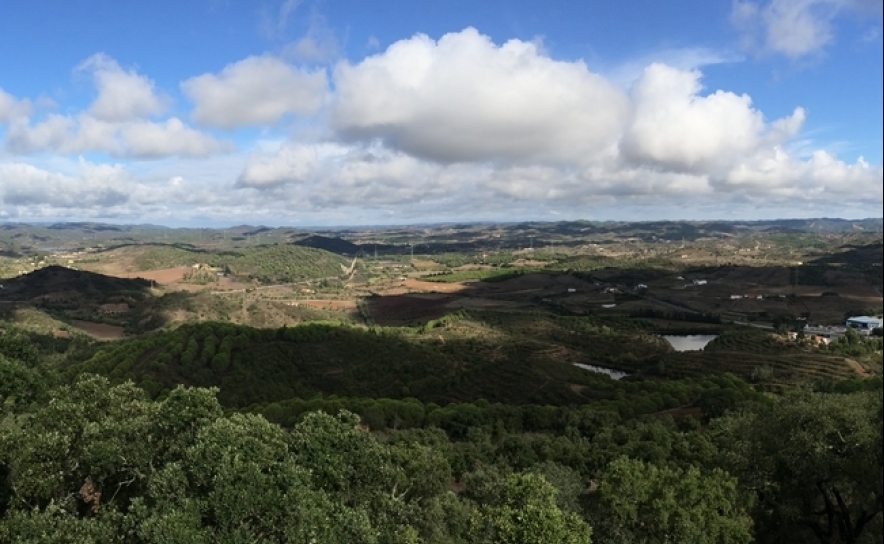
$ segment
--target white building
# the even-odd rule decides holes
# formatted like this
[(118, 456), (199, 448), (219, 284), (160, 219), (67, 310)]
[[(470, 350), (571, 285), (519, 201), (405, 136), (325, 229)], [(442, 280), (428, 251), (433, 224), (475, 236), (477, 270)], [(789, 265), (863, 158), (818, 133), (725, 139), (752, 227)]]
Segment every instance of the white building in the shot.
[(870, 316), (856, 316), (846, 319), (845, 326), (856, 329), (859, 333), (869, 334), (874, 329), (884, 327), (884, 319)]

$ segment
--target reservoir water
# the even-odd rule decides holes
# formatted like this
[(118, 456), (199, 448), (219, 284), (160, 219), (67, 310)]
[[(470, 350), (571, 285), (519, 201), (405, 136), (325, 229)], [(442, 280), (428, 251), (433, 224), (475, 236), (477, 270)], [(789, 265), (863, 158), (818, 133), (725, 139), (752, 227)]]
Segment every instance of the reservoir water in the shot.
[(687, 351), (702, 350), (710, 342), (715, 339), (719, 335), (662, 335), (672, 346), (677, 351)]
[(629, 375), (628, 373), (615, 369), (608, 368), (591, 365), (576, 363), (574, 365), (583, 369), (593, 372), (605, 374), (611, 378), (615, 380), (619, 380)]

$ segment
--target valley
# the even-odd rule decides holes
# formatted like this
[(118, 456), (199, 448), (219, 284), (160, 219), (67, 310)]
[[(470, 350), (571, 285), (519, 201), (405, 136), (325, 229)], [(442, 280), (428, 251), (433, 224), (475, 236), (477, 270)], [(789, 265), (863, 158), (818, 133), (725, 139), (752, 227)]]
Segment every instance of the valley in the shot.
[[(6, 224), (0, 237), (0, 371), (7, 470), (21, 471), (35, 460), (25, 421), (40, 420), (40, 440), (78, 429), (70, 426), (54, 432), (52, 411), (66, 405), (96, 425), (119, 429), (133, 414), (164, 413), (177, 403), (190, 403), (181, 415), (198, 428), (202, 409), (221, 427), (250, 422), (237, 433), (264, 433), (257, 443), (272, 444), (278, 431), (294, 438), (313, 429), (297, 455), (338, 439), (359, 442), (358, 455), (381, 455), (377, 464), (409, 486), (430, 486), (424, 495), (399, 497), (397, 506), (375, 502), (388, 490), (380, 481), (358, 488), (375, 503), (356, 503), (372, 516), (387, 516), (397, 508), (416, 508), (404, 517), (427, 542), (462, 542), (498, 495), (480, 496), (478, 489), (537, 474), (561, 504), (555, 507), (612, 536), (623, 526), (605, 521), (617, 512), (611, 493), (629, 493), (612, 478), (622, 469), (632, 479), (644, 470), (703, 471), (698, 484), (725, 496), (740, 520), (738, 541), (782, 541), (767, 508), (799, 508), (789, 496), (769, 495), (764, 509), (748, 498), (760, 454), (774, 435), (757, 433), (756, 419), (780, 437), (794, 406), (825, 406), (810, 442), (838, 436), (824, 429), (835, 421), (867, 448), (851, 453), (864, 467), (877, 439), (862, 425), (874, 425), (882, 388), (882, 329), (861, 332), (843, 327), (847, 317), (882, 315), (881, 220), (730, 223), (560, 223), (445, 225), (312, 231), (252, 227), (190, 230), (73, 224), (44, 226)], [(186, 432), (164, 430), (176, 416), (136, 416), (150, 440), (192, 440)], [(468, 508), (473, 518), (426, 521), (422, 508)], [(129, 438), (104, 433), (93, 437), (102, 448), (136, 448)], [(849, 508), (876, 508), (857, 490)], [(880, 508), (865, 532), (873, 537), (882, 531)], [(850, 487), (860, 482), (840, 468), (834, 474)], [(676, 504), (681, 512), (694, 491), (682, 489)], [(808, 471), (809, 479), (831, 460), (822, 457)], [(97, 485), (124, 485), (115, 472)], [(788, 443), (764, 456), (791, 455)], [(78, 471), (63, 485), (85, 486)], [(816, 509), (794, 519), (822, 519)], [(360, 460), (338, 451), (347, 467)], [(701, 342), (683, 348), (677, 339)]]

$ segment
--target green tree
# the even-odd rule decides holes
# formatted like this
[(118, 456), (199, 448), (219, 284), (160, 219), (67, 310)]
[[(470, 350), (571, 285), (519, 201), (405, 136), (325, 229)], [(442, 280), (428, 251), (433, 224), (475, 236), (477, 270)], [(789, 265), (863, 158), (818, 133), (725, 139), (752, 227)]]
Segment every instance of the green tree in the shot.
[(0, 420), (7, 412), (16, 412), (24, 409), (45, 393), (46, 385), (46, 378), (38, 371), (16, 360), (9, 359), (0, 354)]
[(592, 529), (576, 514), (563, 512), (556, 504), (557, 490), (540, 475), (533, 472), (507, 475), (500, 484), (496, 496), (491, 499), (490, 504), (480, 505), (472, 521), (469, 541), (498, 544), (546, 544), (550, 543), (575, 544), (590, 544)]
[[(410, 500), (417, 489), (408, 485), (409, 474), (391, 463), (390, 452), (370, 434), (358, 427), (359, 416), (347, 411), (340, 411), (336, 417), (322, 412), (308, 412), (290, 433), (291, 450), (298, 464), (309, 472), (316, 487), (327, 492), (333, 501), (347, 508), (370, 512), (371, 524), (381, 542), (392, 544), (412, 542), (417, 536), (412, 520), (420, 516), (418, 505)], [(433, 477), (427, 479), (422, 492), (434, 492)]]
[(594, 526), (605, 542), (613, 543), (656, 544), (741, 544), (751, 542), (751, 520), (743, 508), (736, 487), (737, 481), (718, 469), (705, 474), (692, 465), (685, 469), (661, 467), (624, 457), (613, 461), (605, 471), (598, 489), (593, 516)]
[(363, 543), (376, 542), (367, 512), (338, 506), (325, 492), (313, 486), (309, 471), (297, 465), (289, 450), (287, 433), (259, 416), (235, 414), (229, 418), (219, 418), (202, 428), (179, 461), (168, 463), (153, 479), (145, 497), (136, 501), (133, 511), (138, 520), (135, 533), (146, 541), (159, 541), (174, 535), (175, 541), (211, 541), (223, 543), (254, 542), (296, 542)]
[(807, 542), (814, 539), (823, 544), (845, 543), (850, 544), (868, 541), (868, 529), (873, 526), (879, 532), (884, 500), (883, 484), (884, 458), (882, 451), (882, 396), (880, 391), (837, 394), (800, 390), (787, 395), (771, 407), (731, 415), (715, 422), (714, 431), (719, 438), (723, 455), (721, 462), (733, 470), (745, 488), (756, 493), (758, 502), (755, 514), (758, 542)]
[[(151, 431), (157, 406), (146, 399), (144, 391), (129, 383), (111, 388), (107, 379), (95, 376), (84, 376), (72, 385), (63, 387), (53, 392), (49, 403), (26, 417), (17, 419), (14, 426), (4, 429), (0, 435), (0, 452), (10, 467), (18, 502), (40, 510), (50, 504), (69, 512), (76, 512), (80, 507), (122, 500), (145, 482), (152, 456)], [(101, 494), (100, 503), (90, 502), (80, 490), (88, 486)]]
[(4, 331), (0, 336), (0, 356), (5, 356), (17, 360), (30, 367), (35, 366), (39, 361), (39, 352), (34, 346), (32, 341), (23, 334), (8, 331)]

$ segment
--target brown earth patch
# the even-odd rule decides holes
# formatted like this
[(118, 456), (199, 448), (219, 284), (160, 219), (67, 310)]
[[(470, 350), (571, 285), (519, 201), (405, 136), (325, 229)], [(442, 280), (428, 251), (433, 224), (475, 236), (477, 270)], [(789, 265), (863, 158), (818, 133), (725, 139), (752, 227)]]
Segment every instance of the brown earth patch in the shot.
[(124, 328), (119, 326), (112, 325), (79, 320), (72, 320), (71, 323), (78, 328), (98, 339), (103, 340), (111, 340), (118, 339), (124, 336)]
[(253, 284), (240, 281), (233, 277), (227, 276), (217, 278), (219, 279), (218, 283), (210, 285), (213, 290), (237, 290), (249, 288), (254, 286)]
[(355, 310), (357, 307), (356, 301), (350, 300), (334, 300), (313, 299), (309, 300), (301, 300), (293, 301), (292, 304), (299, 304), (311, 307), (338, 310)]
[(845, 361), (849, 367), (853, 370), (860, 376), (865, 378), (869, 376), (869, 373), (860, 363), (853, 359), (849, 358), (844, 358)]
[(204, 284), (184, 282), (185, 275), (193, 270), (190, 266), (179, 266), (170, 268), (146, 271), (114, 270), (106, 268), (102, 273), (122, 278), (141, 278), (156, 282), (160, 286), (177, 290), (196, 292), (208, 289), (219, 291), (228, 290), (235, 291), (255, 286), (251, 284), (239, 281), (229, 276), (217, 276), (217, 281)]
[(461, 282), (444, 283), (442, 282), (432, 282), (424, 281), (408, 278), (402, 282), (406, 288), (417, 291), (424, 291), (448, 293), (460, 291), (466, 288), (465, 284)]
[(583, 391), (584, 391), (589, 388), (588, 387), (584, 385), (575, 384), (571, 383), (568, 383), (568, 386), (575, 394), (582, 395)]
[(167, 285), (179, 282), (184, 279), (185, 274), (193, 269), (191, 267), (183, 266), (157, 270), (133, 272), (128, 272), (121, 274), (117, 274), (121, 277), (133, 278), (138, 277), (154, 281), (161, 285)]

